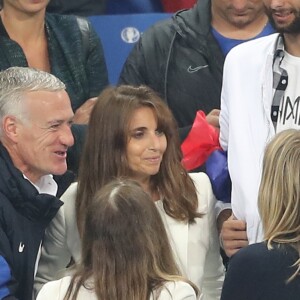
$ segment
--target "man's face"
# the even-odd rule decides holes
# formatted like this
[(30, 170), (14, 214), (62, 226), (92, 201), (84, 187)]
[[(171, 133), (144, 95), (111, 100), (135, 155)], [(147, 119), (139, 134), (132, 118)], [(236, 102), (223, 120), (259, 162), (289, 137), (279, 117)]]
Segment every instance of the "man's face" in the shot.
[(300, 0), (292, 0), (288, 1), (282, 0), (266, 0), (264, 1), (266, 13), (268, 16), (271, 24), (275, 27), (278, 32), (283, 33), (290, 33), (294, 34), (300, 33)]
[(256, 21), (264, 12), (264, 6), (262, 0), (212, 0), (212, 9), (217, 17), (220, 17), (231, 25), (238, 28), (238, 29), (242, 29), (252, 23)]
[(67, 169), (66, 159), (68, 147), (72, 146), (74, 142), (70, 127), (72, 122), (73, 112), (70, 104), (70, 100), (67, 93), (63, 90), (58, 92), (40, 91), (27, 93), (24, 100), (25, 120), (17, 121), (16, 147), (15, 156), (13, 160), (16, 166), (33, 182), (37, 181), (41, 176), (49, 174), (60, 175), (64, 173)]

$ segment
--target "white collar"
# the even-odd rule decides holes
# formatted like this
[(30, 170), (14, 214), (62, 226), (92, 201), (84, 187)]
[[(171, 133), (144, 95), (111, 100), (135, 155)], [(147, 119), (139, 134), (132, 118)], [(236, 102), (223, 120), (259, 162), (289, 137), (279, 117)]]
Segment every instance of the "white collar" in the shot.
[(37, 190), (39, 193), (40, 194), (47, 194), (51, 195), (56, 196), (58, 188), (57, 184), (53, 178), (53, 175), (50, 174), (42, 176), (36, 183), (32, 183), (23, 173), (23, 177), (29, 181)]

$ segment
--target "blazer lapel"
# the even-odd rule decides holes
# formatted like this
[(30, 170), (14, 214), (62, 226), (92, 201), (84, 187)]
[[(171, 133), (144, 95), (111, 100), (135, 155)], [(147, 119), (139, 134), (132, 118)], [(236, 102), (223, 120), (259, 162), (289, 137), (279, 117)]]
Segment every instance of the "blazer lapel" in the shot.
[(182, 273), (182, 275), (188, 277), (187, 271), (188, 261), (188, 247), (189, 227), (189, 223), (181, 222), (167, 215), (164, 211), (162, 201), (157, 201), (156, 204), (165, 226), (175, 259)]

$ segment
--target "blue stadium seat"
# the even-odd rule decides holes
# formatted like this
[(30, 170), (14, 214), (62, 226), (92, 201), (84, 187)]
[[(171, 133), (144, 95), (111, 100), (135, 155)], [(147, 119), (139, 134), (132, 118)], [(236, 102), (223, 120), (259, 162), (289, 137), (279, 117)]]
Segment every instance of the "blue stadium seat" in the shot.
[(117, 82), (124, 63), (129, 53), (133, 46), (138, 40), (141, 34), (150, 26), (160, 20), (168, 18), (173, 14), (165, 13), (145, 13), (146, 14), (112, 15), (93, 16), (89, 18), (98, 35), (100, 36), (103, 46), (108, 69), (110, 85), (111, 84), (115, 85)]

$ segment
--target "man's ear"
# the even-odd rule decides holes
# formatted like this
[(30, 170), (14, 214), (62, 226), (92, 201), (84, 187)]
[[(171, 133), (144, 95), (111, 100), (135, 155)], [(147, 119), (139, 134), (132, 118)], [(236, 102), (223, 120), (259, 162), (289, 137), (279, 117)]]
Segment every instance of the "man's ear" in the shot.
[(10, 115), (3, 117), (2, 127), (3, 125), (3, 132), (5, 136), (9, 139), (14, 142), (17, 142), (18, 138), (19, 129), (20, 123), (15, 116), (8, 116)]

